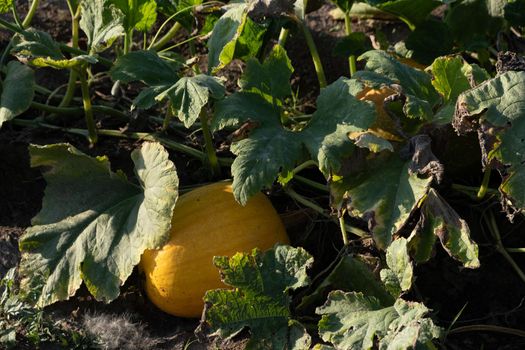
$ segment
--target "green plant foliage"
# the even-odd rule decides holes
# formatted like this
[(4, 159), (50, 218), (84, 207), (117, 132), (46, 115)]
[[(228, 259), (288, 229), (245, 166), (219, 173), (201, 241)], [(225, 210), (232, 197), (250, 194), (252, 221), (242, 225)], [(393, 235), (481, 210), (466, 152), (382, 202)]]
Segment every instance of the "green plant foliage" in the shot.
[(147, 109), (168, 97), (173, 107), (177, 110), (176, 114), (186, 127), (190, 127), (196, 121), (202, 109), (208, 102), (210, 97), (217, 100), (222, 98), (225, 92), (224, 88), (220, 79), (212, 76), (201, 74), (191, 77), (184, 77), (179, 79), (177, 72), (177, 66), (162, 59), (154, 51), (136, 51), (120, 57), (115, 63), (110, 72), (112, 79), (127, 83), (139, 80), (150, 86), (140, 93), (134, 101), (134, 106)]
[(80, 66), (84, 64), (94, 64), (98, 62), (96, 57), (89, 55), (81, 55), (75, 56), (69, 59), (62, 54), (59, 44), (51, 38), (50, 34), (43, 32), (29, 29), (23, 34), (17, 34), (13, 39), (13, 46), (10, 53), (13, 54), (20, 60), (28, 63), (36, 67), (49, 67), (57, 69), (68, 69)]
[(346, 57), (353, 55), (357, 56), (363, 54), (363, 53), (372, 49), (372, 46), (370, 40), (364, 33), (360, 32), (354, 32), (346, 36), (339, 41), (334, 49), (334, 54), (341, 56)]
[[(192, 10), (197, 6), (202, 4), (202, 0), (156, 0), (157, 5), (159, 12), (163, 13), (167, 17), (175, 16), (174, 17), (175, 20), (183, 25), (186, 29), (191, 30), (195, 23), (195, 18)], [(211, 14), (207, 14), (206, 18), (207, 20)]]
[(483, 161), (485, 166), (499, 170), (503, 180), (499, 188), (503, 198), (502, 203), (509, 211), (509, 217), (513, 216), (511, 209), (525, 211), (525, 125), (525, 91), (522, 87), (525, 83), (525, 72), (509, 71), (474, 88), (458, 96), (455, 124), (456, 130), (463, 132), (479, 129), (480, 142), (484, 156)]
[(14, 1), (15, 0), (0, 0), (0, 14), (3, 14), (8, 12), (12, 9)]
[[(317, 104), (317, 110), (311, 117), (309, 124), (299, 132), (294, 132), (283, 127), (281, 123), (281, 108), (275, 103), (268, 102), (268, 95), (260, 90), (274, 88), (284, 79), (282, 75), (286, 72), (290, 75), (291, 71), (288, 59), (281, 55), (282, 50), (277, 46), (269, 56), (276, 55), (261, 65), (276, 68), (272, 70), (260, 67), (255, 62), (248, 65), (243, 81), (244, 86), (248, 86), (252, 90), (248, 92), (241, 90), (218, 103), (214, 121), (212, 125), (215, 129), (230, 125), (248, 122), (256, 126), (247, 137), (232, 144), (231, 151), (237, 155), (232, 167), (234, 195), (240, 203), (245, 204), (250, 197), (265, 187), (270, 186), (280, 173), (287, 173), (303, 158), (304, 150), (308, 151), (312, 157), (318, 161), (320, 170), (327, 176), (339, 170), (343, 158), (351, 153), (354, 147), (347, 134), (351, 132), (360, 132), (366, 130), (375, 121), (375, 110), (369, 103), (357, 100), (354, 96), (364, 88), (359, 82), (342, 78), (321, 91)], [(257, 70), (271, 72), (271, 76), (264, 76), (250, 72), (249, 67), (259, 67)], [(246, 77), (261, 79), (248, 83)], [(286, 91), (281, 86), (279, 92)]]
[(327, 275), (322, 280), (313, 292), (307, 294), (301, 301), (298, 308), (303, 309), (309, 306), (322, 304), (328, 292), (334, 290), (340, 290), (356, 292), (360, 292), (366, 295), (375, 297), (384, 305), (393, 305), (395, 299), (386, 291), (384, 286), (379, 282), (374, 274), (368, 266), (357, 257), (348, 255), (344, 255)]
[(393, 235), (403, 226), (418, 203), (426, 194), (432, 181), (432, 176), (422, 176), (412, 169), (417, 168), (422, 169), (419, 165), (414, 165), (413, 160), (404, 161), (396, 154), (383, 154), (367, 162), (367, 167), (358, 173), (346, 176), (341, 180), (331, 183), (331, 192), (334, 206), (338, 207), (344, 205), (343, 198), (348, 199), (347, 208), (350, 215), (364, 219), (368, 223), (368, 227), (371, 232), (378, 247), (385, 250), (391, 243)]
[(451, 206), (445, 201), (441, 197), (434, 189), (430, 189), (421, 207), (421, 218), (414, 232), (410, 238), (410, 245), (415, 252), (414, 256), (417, 263), (421, 262), (428, 261), (436, 239), (439, 238), (441, 244), (450, 256), (461, 262), (465, 268), (476, 268), (480, 266), (478, 255), (478, 246), (470, 237), (470, 231), (466, 222), (460, 218)]
[(440, 334), (440, 328), (434, 325), (431, 319), (424, 317), (429, 311), (423, 304), (397, 299), (394, 305), (385, 307), (376, 298), (353, 292), (334, 291), (329, 294), (327, 302), (316, 310), (316, 314), (323, 315), (319, 323), (319, 333), (324, 341), (332, 343), (336, 349), (361, 350), (368, 350), (374, 348), (377, 343), (379, 349), (434, 349), (427, 344), (433, 339), (438, 338)]
[(140, 150), (133, 151), (131, 156), (135, 166), (135, 172), (140, 185), (131, 184), (122, 172), (111, 172), (109, 163), (106, 157), (91, 158), (68, 144), (60, 144), (30, 147), (32, 167), (45, 166), (44, 177), (47, 184), (42, 210), (32, 221), (32, 225), (21, 238), (20, 247), (24, 252), (21, 267), (24, 276), (31, 276), (36, 273), (42, 273), (47, 277), (38, 300), (38, 305), (45, 306), (57, 301), (66, 299), (73, 295), (83, 281), (93, 296), (98, 300), (111, 301), (119, 295), (119, 288), (131, 273), (144, 250), (158, 247), (168, 239), (172, 213), (178, 195), (178, 180), (174, 165), (168, 158), (167, 152), (158, 143), (145, 143)]
[(157, 17), (157, 4), (155, 0), (112, 0), (112, 2), (124, 15), (124, 20), (123, 24), (126, 32), (135, 29), (144, 32), (148, 31), (155, 24)]
[(239, 2), (235, 2), (229, 5), (225, 14), (216, 22), (211, 36), (208, 42), (209, 53), (208, 54), (208, 72), (214, 73), (221, 69), (229, 63), (235, 58), (245, 59), (256, 56), (260, 49), (263, 43), (262, 39), (266, 30), (265, 27), (253, 21), (248, 17), (247, 10), (247, 3)]
[(510, 25), (515, 26), (521, 26), (521, 27), (525, 26), (525, 0), (511, 0), (507, 2), (504, 8), (504, 18), (508, 21)]
[(413, 273), (413, 268), (408, 254), (407, 241), (405, 238), (401, 237), (391, 243), (386, 252), (386, 261), (389, 268), (381, 270), (380, 275), (386, 289), (396, 298), (400, 296), (402, 292), (406, 292), (412, 287)]
[(111, 46), (115, 39), (124, 34), (124, 24), (125, 16), (112, 2), (112, 0), (91, 0), (80, 2), (81, 12), (80, 27), (86, 35), (88, 40), (89, 54), (101, 52)]
[(381, 10), (394, 15), (398, 17), (402, 20), (413, 30), (417, 25), (425, 20), (432, 10), (441, 4), (440, 1), (432, 0), (366, 0), (367, 3)]
[(406, 98), (403, 108), (404, 114), (409, 118), (431, 121), (433, 117), (433, 109), (440, 101), (439, 95), (435, 90), (431, 82), (431, 77), (426, 73), (403, 64), (398, 61), (393, 57), (383, 51), (374, 50), (376, 51), (370, 51), (360, 56), (359, 60), (367, 59), (365, 70), (356, 73), (355, 77), (363, 80), (374, 87), (384, 85), (390, 86), (397, 85), (401, 86), (402, 90), (401, 92)]
[(414, 31), (410, 33), (405, 43), (407, 49), (412, 51), (411, 58), (426, 65), (431, 64), (434, 59), (440, 56), (448, 54), (452, 51), (454, 42), (448, 26), (444, 23), (435, 19), (428, 19), (417, 26)]
[(240, 333), (246, 327), (250, 328), (251, 337), (245, 349), (307, 349), (310, 345), (310, 337), (302, 325), (293, 319), (289, 308), (291, 299), (289, 293), (298, 288), (308, 285), (309, 281), (306, 271), (313, 263), (313, 259), (304, 249), (281, 245), (277, 246), (263, 253), (256, 249), (249, 254), (239, 253), (230, 258), (226, 257), (215, 257), (214, 263), (221, 271), (221, 275), (225, 283), (236, 289), (230, 290), (220, 289), (207, 292), (204, 298), (206, 304), (199, 332), (205, 332), (212, 336), (218, 336), (223, 339), (229, 339)]
[(0, 129), (3, 123), (12, 119), (19, 115), (28, 109), (33, 101), (35, 84), (34, 73), (32, 69), (15, 61), (8, 62), (6, 76), (1, 85), (0, 108)]

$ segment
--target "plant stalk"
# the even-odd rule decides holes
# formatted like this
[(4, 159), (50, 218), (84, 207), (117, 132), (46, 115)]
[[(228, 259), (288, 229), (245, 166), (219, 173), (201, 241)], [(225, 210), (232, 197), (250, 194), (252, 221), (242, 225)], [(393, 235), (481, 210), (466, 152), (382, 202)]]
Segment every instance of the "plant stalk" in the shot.
[(84, 109), (85, 118), (88, 131), (88, 140), (92, 146), (97, 143), (97, 134), (96, 127), (94, 119), (92, 106), (89, 88), (86, 76), (87, 74), (87, 66), (82, 66), (80, 69), (79, 76), (81, 85), (82, 97)]
[(23, 28), (25, 29), (29, 27), (36, 12), (38, 8), (39, 2), (39, 0), (33, 0), (27, 14), (22, 23)]
[(503, 256), (512, 267), (518, 275), (523, 282), (525, 282), (525, 274), (510, 255), (507, 251), (502, 242), (501, 236), (499, 230), (495, 217), (492, 211), (488, 211), (488, 220), (486, 217), (485, 219), (492, 235), (496, 242), (495, 241), (496, 246), (496, 250)]
[(148, 48), (153, 50), (158, 51), (165, 47), (170, 41), (178, 32), (182, 27), (182, 26), (179, 22), (175, 22), (175, 23), (165, 35), (160, 39), (157, 42), (153, 41), (157, 38), (155, 36), (154, 39)]
[(221, 170), (215, 150), (214, 143), (213, 145), (212, 135), (208, 123), (208, 119), (203, 109), (199, 116), (201, 122), (201, 126), (205, 143), (205, 149), (208, 161), (211, 169), (212, 177), (221, 177)]
[[(70, 104), (75, 92), (77, 79), (78, 78), (76, 69), (69, 69), (69, 76), (66, 90), (64, 95), (58, 107), (66, 107)], [(68, 1), (70, 12), (72, 19), (72, 39), (72, 48), (78, 48), (79, 38), (79, 27), (80, 9), (80, 5), (75, 9), (73, 5)]]
[[(345, 27), (345, 31), (346, 35), (348, 35), (352, 34), (351, 20), (350, 15), (350, 11), (344, 11)], [(355, 55), (350, 55), (349, 60), (349, 67), (350, 77), (351, 77), (355, 74), (357, 70), (356, 65), (356, 59)]]
[(525, 253), (525, 248), (506, 248), (506, 251), (510, 253)]
[(485, 167), (484, 172), (482, 183), (477, 194), (477, 198), (478, 200), (482, 200), (485, 196), (487, 192), (488, 186), (490, 180), (491, 170), (489, 167)]
[(282, 27), (284, 28), (281, 28), (278, 40), (278, 45), (282, 47), (284, 47), (286, 43), (289, 33), (289, 29)]
[[(33, 101), (29, 107), (40, 110), (45, 112), (57, 114), (68, 115), (79, 115), (83, 114), (84, 110), (82, 107), (57, 107), (44, 104)], [(105, 114), (118, 118), (122, 120), (129, 120), (128, 115), (125, 113), (107, 106), (99, 105), (92, 105), (91, 107), (93, 111), (98, 113)]]
[(298, 175), (294, 175), (294, 179), (311, 187), (324, 192), (329, 192), (327, 185), (319, 183), (315, 181), (313, 181), (305, 177)]
[(525, 331), (517, 329), (509, 328), (500, 326), (492, 325), (469, 325), (455, 328), (450, 330), (449, 334), (453, 334), (460, 333), (475, 331), (489, 331), (507, 334), (513, 335), (521, 337), (525, 337)]
[(349, 244), (348, 237), (346, 230), (346, 227), (344, 219), (344, 210), (342, 214), (339, 218), (339, 223), (340, 229), (342, 236), (344, 246), (346, 246)]
[(298, 23), (302, 30), (308, 47), (310, 52), (320, 86), (321, 89), (327, 86), (327, 83), (324, 71), (318, 50), (311, 33), (306, 23), (299, 20)]

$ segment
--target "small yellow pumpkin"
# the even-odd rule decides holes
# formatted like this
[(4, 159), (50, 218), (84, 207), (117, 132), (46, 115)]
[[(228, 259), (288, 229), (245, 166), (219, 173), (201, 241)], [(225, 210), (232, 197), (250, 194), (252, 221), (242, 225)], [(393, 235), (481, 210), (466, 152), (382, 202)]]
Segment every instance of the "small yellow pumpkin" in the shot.
[(268, 198), (261, 192), (252, 197), (244, 207), (235, 201), (230, 182), (219, 182), (198, 188), (181, 196), (174, 211), (172, 220), (171, 239), (159, 250), (145, 250), (142, 256), (140, 266), (145, 275), (145, 290), (150, 300), (162, 310), (170, 314), (183, 317), (200, 317), (203, 307), (203, 296), (207, 290), (227, 287), (221, 282), (219, 272), (212, 262), (214, 256), (231, 256), (238, 252), (247, 252), (256, 247), (263, 250), (269, 249), (277, 243), (287, 244), (289, 241), (283, 223)]

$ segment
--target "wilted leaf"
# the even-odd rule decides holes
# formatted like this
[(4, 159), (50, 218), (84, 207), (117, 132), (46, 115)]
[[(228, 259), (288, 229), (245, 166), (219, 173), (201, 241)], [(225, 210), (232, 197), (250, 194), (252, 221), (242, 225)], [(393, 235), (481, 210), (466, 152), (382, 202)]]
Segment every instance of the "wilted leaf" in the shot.
[(133, 151), (132, 156), (139, 185), (131, 184), (121, 172), (113, 173), (106, 157), (91, 158), (68, 144), (59, 144), (43, 146), (30, 146), (31, 166), (45, 166), (44, 177), (47, 183), (42, 209), (32, 221), (32, 225), (21, 238), (20, 247), (24, 252), (21, 265), (24, 276), (31, 276), (35, 273), (43, 273), (47, 278), (38, 302), (42, 306), (67, 299), (75, 293), (82, 281), (97, 300), (110, 301), (119, 296), (119, 288), (131, 273), (144, 250), (158, 247), (168, 239), (172, 214), (178, 194), (178, 180), (174, 165), (168, 158), (168, 153), (158, 143), (145, 143), (140, 150)]
[(406, 292), (411, 288), (413, 277), (413, 268), (408, 254), (407, 241), (405, 238), (401, 237), (391, 243), (386, 252), (386, 261), (389, 268), (381, 270), (380, 275), (383, 282), (387, 290), (396, 298), (400, 296), (402, 292)]
[(310, 345), (310, 338), (302, 325), (293, 319), (289, 309), (290, 301), (289, 291), (308, 285), (309, 281), (305, 270), (312, 265), (313, 259), (304, 249), (279, 245), (263, 253), (256, 249), (251, 254), (239, 253), (230, 258), (226, 257), (216, 257), (213, 262), (220, 269), (225, 283), (236, 289), (230, 290), (223, 289), (208, 291), (204, 297), (206, 304), (204, 314), (198, 332), (202, 332), (225, 339), (233, 337), (246, 327), (250, 329), (251, 337), (245, 349), (307, 349)]
[(110, 47), (115, 39), (124, 34), (124, 15), (112, 2), (112, 0), (91, 0), (80, 2), (81, 10), (81, 18), (79, 23), (80, 27), (87, 36), (89, 51), (91, 54), (101, 52)]
[(34, 77), (34, 73), (32, 69), (16, 61), (12, 61), (7, 64), (7, 69), (6, 76), (2, 82), (2, 90), (0, 98), (0, 129), (3, 123), (10, 120), (19, 115), (28, 109), (33, 101), (35, 84)]
[(514, 217), (511, 209), (525, 211), (525, 88), (525, 72), (519, 72), (509, 71), (474, 88), (460, 95), (458, 99), (455, 119), (453, 125), (459, 131), (478, 130), (483, 156), (484, 165), (498, 170), (504, 179), (499, 188), (503, 198), (502, 202), (505, 208), (509, 209), (508, 213), (510, 218)]
[(470, 237), (470, 231), (467, 224), (454, 210), (434, 189), (430, 189), (427, 196), (424, 201), (421, 210), (421, 217), (410, 243), (415, 246), (416, 252), (416, 261), (421, 262), (428, 260), (436, 237), (438, 237), (443, 247), (449, 255), (459, 261), (467, 268), (476, 268), (480, 266), (478, 255), (478, 246)]

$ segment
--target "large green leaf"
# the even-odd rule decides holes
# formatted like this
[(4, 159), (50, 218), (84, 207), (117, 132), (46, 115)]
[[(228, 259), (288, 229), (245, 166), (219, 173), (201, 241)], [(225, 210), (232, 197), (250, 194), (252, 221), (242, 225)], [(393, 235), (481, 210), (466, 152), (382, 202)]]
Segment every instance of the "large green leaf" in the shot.
[(83, 55), (75, 56), (69, 59), (64, 56), (61, 51), (58, 43), (52, 39), (48, 33), (35, 30), (31, 28), (21, 34), (15, 35), (13, 39), (13, 47), (10, 52), (17, 56), (20, 60), (25, 61), (36, 67), (51, 67), (57, 69), (67, 69), (79, 66), (83, 64), (93, 64), (98, 62), (96, 57), (89, 55)]
[(215, 23), (212, 34), (208, 42), (209, 53), (208, 56), (208, 73), (214, 73), (221, 69), (229, 63), (235, 58), (247, 59), (245, 58), (255, 57), (262, 45), (263, 41), (263, 36), (266, 31), (265, 27), (251, 20), (248, 16), (246, 11), (248, 4), (243, 2), (236, 2), (229, 4), (229, 8), (223, 16)]
[(151, 27), (155, 24), (157, 17), (157, 4), (155, 0), (111, 0), (114, 5), (124, 14), (124, 29), (128, 32), (134, 29), (145, 32), (151, 29)]
[(391, 243), (386, 252), (386, 260), (388, 268), (380, 271), (381, 280), (382, 280), (387, 290), (396, 298), (400, 296), (402, 292), (406, 292), (411, 288), (413, 279), (413, 269), (408, 252), (407, 241), (405, 238), (401, 237)]
[(88, 45), (90, 54), (101, 52), (111, 46), (115, 39), (124, 34), (124, 15), (112, 2), (112, 0), (92, 0), (80, 2), (81, 12), (80, 27), (86, 35), (88, 40)]
[(318, 101), (318, 109), (312, 116), (310, 123), (305, 129), (299, 132), (293, 132), (283, 127), (280, 121), (280, 108), (269, 103), (262, 94), (241, 92), (235, 94), (218, 103), (214, 124), (216, 126), (232, 125), (250, 121), (255, 127), (248, 136), (232, 145), (232, 150), (237, 156), (232, 166), (234, 196), (243, 205), (253, 195), (263, 188), (271, 185), (280, 172), (286, 174), (303, 158), (304, 148), (319, 162), (320, 168), (327, 177), (340, 169), (342, 158), (352, 152), (353, 144), (346, 134), (350, 132), (362, 131), (370, 126), (375, 119), (375, 110), (370, 104), (356, 99), (353, 95), (362, 90), (362, 85), (356, 81), (342, 78), (321, 91)]
[(129, 182), (121, 172), (112, 173), (107, 157), (94, 158), (87, 156), (68, 144), (59, 144), (43, 146), (30, 146), (31, 166), (45, 166), (44, 175), (47, 184), (41, 212), (32, 220), (32, 225), (21, 238), (20, 246), (23, 251), (22, 268), (23, 274), (30, 277), (39, 271), (47, 276), (38, 304), (45, 305), (69, 298), (79, 288), (82, 281), (97, 300), (110, 301), (118, 296), (120, 287), (131, 273), (133, 268), (139, 261), (143, 251), (161, 246), (169, 237), (172, 213), (178, 194), (178, 179), (174, 165), (168, 158), (168, 153), (158, 143), (144, 143), (141, 149), (133, 151), (131, 156), (135, 166), (135, 171), (139, 185)]
[(249, 254), (239, 253), (230, 258), (226, 257), (215, 257), (214, 263), (221, 271), (221, 275), (225, 283), (236, 289), (230, 290), (220, 289), (207, 292), (204, 298), (206, 304), (204, 314), (199, 328), (212, 336), (216, 335), (224, 339), (228, 339), (238, 334), (246, 327), (250, 328), (251, 337), (245, 349), (308, 349), (310, 345), (310, 338), (302, 325), (293, 319), (289, 308), (291, 299), (288, 293), (298, 288), (305, 286), (310, 282), (305, 270), (312, 265), (313, 259), (304, 249), (278, 245), (264, 253), (256, 249)]
[(367, 221), (369, 230), (371, 231), (375, 241), (379, 248), (384, 249), (390, 245), (393, 235), (404, 225), (417, 204), (426, 194), (432, 180), (431, 176), (421, 176), (416, 171), (412, 171), (413, 165), (412, 160), (404, 161), (396, 153), (391, 155), (383, 155), (369, 161), (368, 167), (356, 174), (350, 174), (339, 181), (331, 183), (331, 190), (334, 201), (333, 205), (338, 205), (344, 198), (348, 199), (347, 209), (350, 215), (362, 218)]
[(428, 260), (436, 239), (439, 238), (441, 244), (450, 256), (461, 262), (465, 268), (476, 268), (480, 266), (478, 255), (478, 246), (470, 237), (470, 231), (467, 224), (454, 210), (434, 189), (430, 189), (421, 207), (421, 218), (413, 234), (410, 239), (410, 244), (415, 250), (415, 258), (417, 262), (423, 262)]
[(452, 52), (454, 42), (448, 27), (443, 21), (432, 18), (431, 17), (417, 26), (414, 31), (410, 33), (405, 42), (406, 49), (411, 51), (410, 57), (416, 61), (427, 65), (431, 64), (434, 59), (440, 56), (446, 55)]
[(513, 216), (511, 209), (525, 212), (525, 91), (523, 87), (525, 83), (525, 72), (509, 71), (474, 88), (460, 95), (458, 99), (454, 125), (458, 131), (478, 130), (483, 154), (484, 165), (498, 170), (504, 179), (499, 188), (503, 198), (502, 202), (505, 208), (509, 209), (509, 218)]
[(365, 296), (362, 293), (335, 291), (329, 294), (327, 302), (315, 311), (323, 317), (319, 322), (319, 333), (324, 341), (332, 343), (336, 349), (355, 350), (366, 350), (374, 348), (377, 343), (379, 349), (427, 349), (426, 343), (440, 336), (440, 328), (434, 325), (431, 319), (424, 317), (430, 311), (422, 304), (398, 299), (393, 306), (383, 306), (376, 298)]
[(175, 83), (178, 79), (176, 67), (159, 57), (157, 53), (153, 51), (134, 51), (124, 55), (120, 56), (110, 70), (110, 74), (113, 80), (118, 80), (122, 82), (127, 83), (134, 81), (141, 81), (150, 86), (169, 86)]
[(1, 85), (0, 108), (0, 129), (3, 123), (12, 119), (27, 110), (30, 106), (34, 96), (35, 81), (33, 69), (15, 61), (8, 62), (6, 76)]
[(359, 59), (367, 59), (365, 70), (356, 73), (355, 77), (375, 86), (387, 85), (388, 86), (398, 86), (397, 90), (406, 97), (403, 107), (404, 114), (408, 117), (417, 119), (430, 121), (433, 117), (433, 109), (440, 101), (440, 97), (432, 85), (430, 75), (421, 71), (403, 64), (384, 51), (374, 50), (361, 55)]
[(367, 3), (376, 7), (381, 10), (394, 15), (398, 17), (406, 23), (412, 30), (420, 23), (424, 21), (433, 9), (441, 5), (441, 1), (431, 0), (366, 0)]

